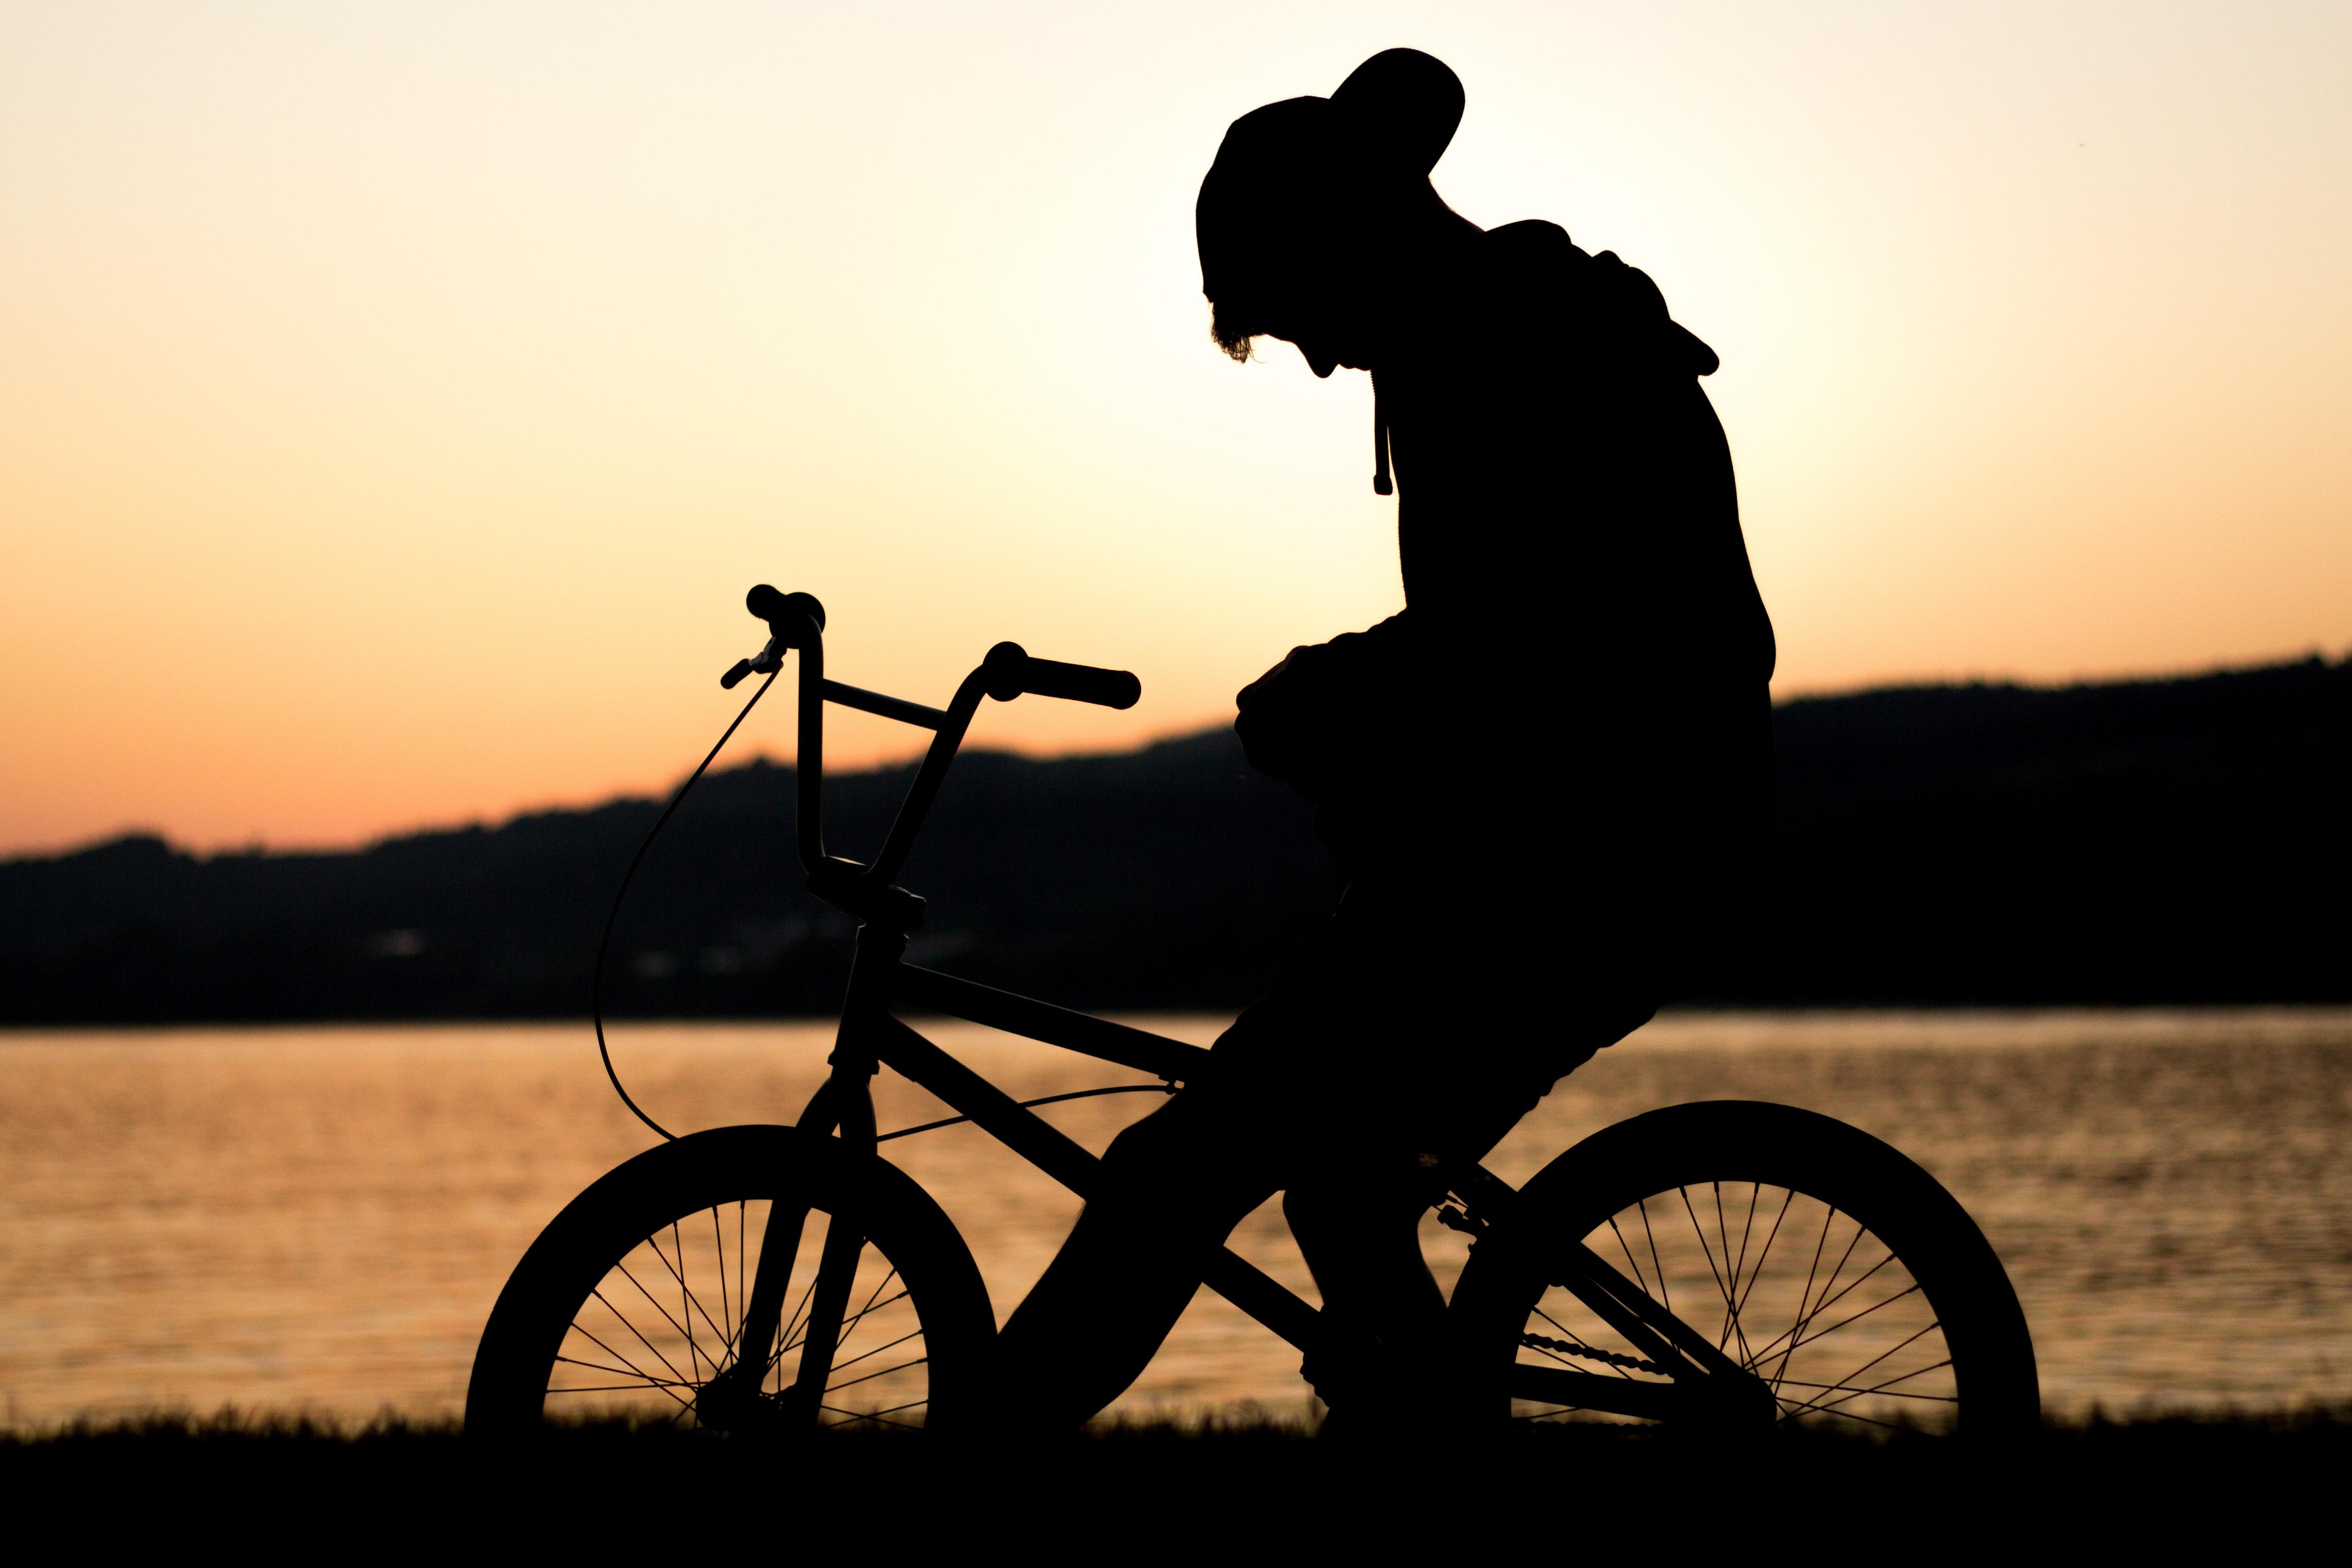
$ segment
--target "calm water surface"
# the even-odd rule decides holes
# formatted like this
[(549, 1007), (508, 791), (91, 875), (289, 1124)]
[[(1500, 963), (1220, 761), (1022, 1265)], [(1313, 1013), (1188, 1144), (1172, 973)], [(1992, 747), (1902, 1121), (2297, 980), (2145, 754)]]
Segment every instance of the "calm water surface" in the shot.
[[(604, 1087), (585, 1028), (471, 1026), (0, 1035), (0, 1394), (12, 1424), (177, 1405), (437, 1414), (457, 1410), (478, 1330), (507, 1272), (544, 1222), (591, 1178), (651, 1142)], [(2282, 1404), (2352, 1397), (2352, 1011), (1676, 1016), (1660, 1020), (1565, 1081), (1488, 1163), (1519, 1181), (1579, 1137), (1637, 1111), (1697, 1098), (1769, 1098), (1838, 1115), (1895, 1142), (1939, 1175), (1979, 1219), (2016, 1279), (2037, 1338), (2046, 1397), (2054, 1407)], [(625, 1025), (615, 1043), (633, 1091), (675, 1128), (792, 1119), (824, 1072), (824, 1027)], [(1069, 1194), (967, 1126), (896, 1142), (888, 1152), (941, 1201), (972, 1245), (1002, 1319), (1043, 1268), (1076, 1211)], [(1296, 1352), (1205, 1292), (1123, 1408), (1300, 1405)], [(1141, 1076), (974, 1026), (951, 1024), (926, 1032), (1022, 1099)], [(1238, 1232), (1236, 1247), (1310, 1300), (1314, 1291), (1273, 1204)], [(1092, 1149), (1159, 1101), (1139, 1094), (1050, 1107), (1045, 1114)], [(928, 1096), (885, 1073), (877, 1089), (885, 1129), (944, 1114)], [(1443, 1280), (1460, 1268), (1459, 1238), (1429, 1226), (1427, 1247)], [(1185, 1017), (1149, 1026), (1205, 1044), (1222, 1021)]]

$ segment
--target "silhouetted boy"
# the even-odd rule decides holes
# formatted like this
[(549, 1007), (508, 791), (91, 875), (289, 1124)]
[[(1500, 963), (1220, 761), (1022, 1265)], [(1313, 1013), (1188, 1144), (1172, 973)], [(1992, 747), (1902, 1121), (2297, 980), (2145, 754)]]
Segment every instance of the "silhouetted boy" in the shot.
[(1274, 102), (1233, 123), (1199, 194), (1196, 231), (1216, 342), (1240, 361), (1261, 335), (1289, 340), (1320, 377), (1343, 365), (1373, 373), (1375, 489), (1396, 491), (1405, 609), (1367, 631), (1297, 650), (1240, 695), (1237, 727), (1252, 763), (1317, 802), (1318, 831), (1353, 876), (1339, 909), (1217, 1045), (1212, 1072), (1113, 1142), (1098, 1190), (1054, 1265), (1003, 1330), (999, 1390), (1011, 1415), (1054, 1426), (1085, 1419), (1134, 1381), (1198, 1287), (1205, 1259), (1245, 1214), (1277, 1190), (1325, 1300), (1326, 1337), (1305, 1368), (1325, 1399), (1352, 1419), (1425, 1414), (1444, 1385), (1441, 1295), (1422, 1259), (1415, 1227), (1431, 1197), (1417, 1156), (1482, 1157), (1559, 1077), (1646, 1021), (1738, 927), (1769, 815), (1771, 629), (1748, 567), (1726, 440), (1696, 378), (1717, 367), (1714, 353), (1672, 321), (1652, 280), (1610, 254), (1587, 255), (1558, 226), (1530, 220), (1484, 232), (1446, 207), (1427, 179), (1463, 113), (1461, 83), (1434, 58), (1399, 48), (1368, 59), (1330, 96)]

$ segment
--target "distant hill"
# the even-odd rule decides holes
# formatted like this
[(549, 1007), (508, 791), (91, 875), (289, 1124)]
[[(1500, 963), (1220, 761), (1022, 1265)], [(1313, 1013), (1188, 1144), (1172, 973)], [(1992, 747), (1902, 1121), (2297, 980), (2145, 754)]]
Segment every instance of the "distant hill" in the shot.
[(2001, 1004), (2352, 1000), (2352, 659), (2330, 665), (2315, 658), (2299, 663), (2169, 679), (2039, 689), (1991, 684), (1899, 689), (1787, 703), (1777, 711), (1783, 931), (1744, 984), (1758, 998)]
[[(1780, 708), (1780, 828), (1773, 928), (1706, 999), (1744, 1003), (2039, 1004), (2352, 1000), (2352, 664), (2304, 663), (2172, 679), (2042, 689), (2001, 685), (1915, 687), (1793, 701)], [(189, 855), (143, 837), (64, 855), (0, 862), (0, 1024), (579, 1016), (584, 1011), (588, 962), (614, 883), (657, 807), (626, 801), (401, 837), (347, 853)], [(1246, 1001), (1337, 888), (1298, 800), (1250, 773), (1222, 730), (1124, 754), (1038, 762), (979, 752), (961, 759), (903, 881), (929, 900), (916, 960), (1074, 1005), (1112, 1008), (1230, 1008)], [(758, 762), (708, 778), (657, 846), (622, 919), (611, 995), (618, 1012), (668, 1016), (822, 1013), (835, 1001), (847, 954), (845, 922), (799, 890), (790, 848), (792, 771)], [(878, 840), (908, 776), (890, 768), (828, 780), (828, 838), (852, 855)]]

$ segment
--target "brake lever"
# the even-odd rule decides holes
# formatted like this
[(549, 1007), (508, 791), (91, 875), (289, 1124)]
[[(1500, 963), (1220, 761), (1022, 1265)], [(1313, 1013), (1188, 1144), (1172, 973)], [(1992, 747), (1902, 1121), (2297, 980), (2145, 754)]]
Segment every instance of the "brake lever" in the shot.
[(781, 637), (772, 636), (761, 653), (752, 658), (740, 660), (721, 677), (721, 689), (731, 689), (748, 676), (754, 674), (772, 674), (781, 668), (785, 647)]

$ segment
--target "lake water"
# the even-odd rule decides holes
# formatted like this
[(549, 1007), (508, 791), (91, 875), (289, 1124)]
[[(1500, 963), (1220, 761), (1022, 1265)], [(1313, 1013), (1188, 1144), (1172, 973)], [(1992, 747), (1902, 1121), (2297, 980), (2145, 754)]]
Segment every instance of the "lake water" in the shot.
[[(458, 1410), (477, 1335), (506, 1273), (544, 1222), (594, 1175), (652, 1142), (609, 1093), (584, 1027), (530, 1026), (22, 1033), (0, 1036), (0, 1393), (11, 1425), (177, 1405), (435, 1415)], [(1488, 1163), (1517, 1181), (1584, 1133), (1656, 1105), (1715, 1097), (1779, 1100), (1844, 1118), (1902, 1147), (1942, 1179), (1979, 1218), (2015, 1279), (2033, 1328), (2051, 1406), (2271, 1406), (2352, 1397), (2352, 1009), (2000, 1014), (1693, 1015), (1663, 1018), (1566, 1080)], [(829, 1031), (812, 1025), (621, 1026), (615, 1049), (633, 1092), (677, 1129), (793, 1118), (823, 1073)], [(887, 1152), (941, 1200), (973, 1247), (1002, 1319), (1044, 1267), (1076, 1210), (1071, 1196), (969, 1126), (893, 1142)], [(1205, 1292), (1122, 1409), (1300, 1408), (1296, 1352)], [(1141, 1076), (966, 1025), (925, 1031), (1022, 1099)], [(1045, 1113), (1095, 1150), (1158, 1100), (1142, 1094), (1077, 1101)], [(1237, 1233), (1236, 1247), (1311, 1300), (1306, 1271), (1271, 1204)], [(935, 1100), (885, 1073), (877, 1089), (885, 1129), (942, 1115)], [(1427, 1243), (1442, 1279), (1460, 1267), (1459, 1238), (1430, 1225)], [(1221, 1020), (1160, 1018), (1146, 1026), (1205, 1044)]]

